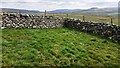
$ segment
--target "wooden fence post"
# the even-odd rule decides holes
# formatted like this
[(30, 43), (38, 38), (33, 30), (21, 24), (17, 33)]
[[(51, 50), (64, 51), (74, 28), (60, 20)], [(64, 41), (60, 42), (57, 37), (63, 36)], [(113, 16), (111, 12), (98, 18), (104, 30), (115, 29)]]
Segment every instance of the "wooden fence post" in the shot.
[(85, 16), (83, 14), (83, 21), (85, 21)]
[(46, 9), (44, 15), (45, 17), (46, 15)]
[(68, 14), (66, 14), (67, 16), (68, 19)]
[(113, 18), (111, 18), (111, 25), (113, 25)]

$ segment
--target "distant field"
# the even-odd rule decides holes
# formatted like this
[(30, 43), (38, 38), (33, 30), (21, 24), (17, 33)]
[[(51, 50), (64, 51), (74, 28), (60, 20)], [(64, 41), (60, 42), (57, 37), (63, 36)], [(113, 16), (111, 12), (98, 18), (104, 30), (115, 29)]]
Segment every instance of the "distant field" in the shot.
[[(113, 24), (117, 24), (118, 26), (118, 17), (112, 16), (108, 16), (96, 15), (84, 14), (85, 20), (86, 21), (90, 21), (94, 22), (98, 23), (96, 22), (101, 23), (105, 23), (110, 24), (111, 22), (111, 17), (113, 20)], [(74, 18), (83, 20), (83, 14), (68, 14), (68, 18)], [(67, 14), (49, 14), (47, 15), (51, 15), (63, 17), (67, 17)]]
[(103, 66), (112, 66), (114, 67), (119, 65), (118, 62), (120, 60), (118, 57), (118, 48), (120, 47), (118, 43), (112, 42), (112, 40), (106, 39), (100, 36), (92, 35), (74, 30), (69, 29), (65, 28), (58, 28), (54, 29), (3, 29), (2, 32), (2, 54), (3, 54), (2, 58), (3, 62), (3, 66), (43, 66), (50, 65), (57, 66), (55, 65), (62, 66), (69, 66), (69, 65), (73, 66), (77, 65), (82, 66), (96, 66), (94, 67)]
[[(68, 14), (68, 18), (72, 18), (79, 19), (83, 20), (83, 15), (84, 15), (85, 19), (85, 21), (89, 21), (97, 23), (104, 23), (111, 24), (111, 17), (113, 21), (113, 24), (120, 25), (120, 23), (118, 21), (118, 17), (116, 16), (108, 16), (104, 15), (106, 16), (100, 15), (95, 15), (87, 14)], [(67, 17), (67, 14), (59, 13), (60, 14), (56, 13), (58, 14), (53, 13), (55, 14), (49, 14), (49, 13), (46, 15), (51, 16), (49, 15), (63, 17)], [(40, 13), (42, 14), (33, 14), (36, 15), (44, 15), (44, 13)], [(27, 13), (22, 13), (25, 14)], [(0, 14), (2, 14), (1, 12)]]

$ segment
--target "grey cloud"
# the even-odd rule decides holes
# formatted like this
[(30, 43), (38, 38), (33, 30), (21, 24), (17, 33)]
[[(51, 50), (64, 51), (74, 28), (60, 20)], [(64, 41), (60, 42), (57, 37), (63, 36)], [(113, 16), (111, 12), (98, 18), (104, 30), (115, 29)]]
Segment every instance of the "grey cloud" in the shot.
[(118, 6), (117, 2), (97, 2), (93, 3), (90, 3), (91, 6), (95, 6), (104, 7), (115, 7), (116, 6), (117, 7)]

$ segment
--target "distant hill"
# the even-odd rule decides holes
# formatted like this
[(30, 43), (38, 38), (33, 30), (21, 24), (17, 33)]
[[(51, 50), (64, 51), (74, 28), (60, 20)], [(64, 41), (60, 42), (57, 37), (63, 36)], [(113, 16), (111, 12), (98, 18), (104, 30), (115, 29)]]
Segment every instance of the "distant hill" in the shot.
[(81, 9), (56, 9), (58, 10), (48, 11), (48, 13), (74, 13), (82, 11)]
[[(103, 8), (91, 7), (93, 8), (87, 9), (58, 9), (50, 11), (47, 11), (47, 13), (77, 13), (80, 14), (78, 13), (83, 14), (90, 14), (103, 15), (107, 15), (118, 16), (118, 8), (117, 7)], [(30, 10), (20, 9), (6, 8), (1, 8), (3, 12), (16, 12), (20, 13), (18, 12), (23, 13), (33, 13), (31, 14), (35, 13), (33, 14), (43, 13), (43, 12), (36, 10)]]
[(2, 9), (2, 12), (11, 12), (24, 13), (36, 13), (34, 14), (39, 13), (43, 13), (37, 10), (31, 10), (19, 9), (8, 8), (0, 8), (1, 9)]
[(98, 8), (94, 9), (82, 10), (84, 11), (79, 13), (82, 13), (92, 14), (103, 15), (110, 15), (114, 16), (118, 15), (118, 8), (116, 7), (112, 8)]
[(104, 15), (110, 15), (114, 16), (118, 15), (118, 8), (116, 7), (105, 8), (101, 8), (93, 7), (94, 8), (86, 9), (61, 9), (50, 11), (48, 12), (51, 13), (78, 13), (87, 14), (91, 14)]

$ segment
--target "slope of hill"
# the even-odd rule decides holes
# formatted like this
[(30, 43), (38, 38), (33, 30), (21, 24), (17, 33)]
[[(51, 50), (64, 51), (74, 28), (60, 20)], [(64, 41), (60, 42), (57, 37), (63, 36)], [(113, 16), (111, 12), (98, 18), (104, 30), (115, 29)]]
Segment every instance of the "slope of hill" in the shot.
[(81, 9), (56, 9), (58, 10), (49, 11), (49, 13), (76, 13), (82, 11)]
[(91, 14), (104, 15), (110, 15), (114, 16), (118, 15), (118, 8), (116, 7), (112, 7), (108, 8), (97, 8), (83, 9), (61, 9), (50, 11), (48, 12), (51, 13), (78, 13), (87, 14)]
[(96, 14), (101, 15), (117, 15), (118, 9), (119, 8), (116, 7), (112, 8), (102, 8), (94, 9), (82, 10), (84, 11), (80, 13), (83, 13)]
[(31, 10), (19, 9), (8, 8), (0, 8), (1, 9), (2, 9), (2, 12), (11, 12), (24, 13), (43, 13), (37, 10)]
[[(86, 14), (91, 14), (104, 15), (108, 15), (117, 16), (118, 14), (118, 7), (102, 8), (93, 8), (95, 7), (88, 9), (58, 9), (50, 11), (47, 12), (50, 13), (76, 13), (79, 14), (77, 13)], [(2, 9), (3, 12), (14, 12), (27, 13), (43, 13), (43, 12), (36, 10), (31, 10), (19, 9), (7, 8), (0, 8), (1, 9)]]

